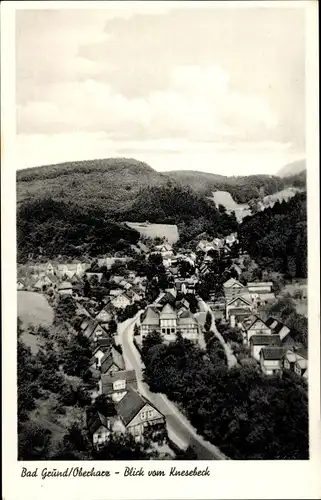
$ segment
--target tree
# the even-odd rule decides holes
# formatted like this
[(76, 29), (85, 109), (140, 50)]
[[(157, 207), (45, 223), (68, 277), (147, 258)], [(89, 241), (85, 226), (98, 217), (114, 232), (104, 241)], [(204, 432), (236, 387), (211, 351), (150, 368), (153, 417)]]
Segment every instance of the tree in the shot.
[(18, 437), (18, 460), (45, 460), (49, 458), (49, 454), (51, 441), (51, 431), (47, 428), (39, 423), (33, 422), (25, 422), (21, 428)]
[(87, 278), (84, 282), (84, 291), (83, 289), (84, 296), (88, 298), (91, 297), (91, 286), (88, 279)]
[(211, 327), (212, 323), (212, 315), (210, 311), (207, 311), (206, 316), (204, 327), (205, 331), (209, 331)]
[(142, 355), (143, 359), (146, 357), (150, 349), (155, 346), (163, 343), (163, 339), (160, 333), (159, 332), (154, 330), (150, 333), (143, 339), (142, 348)]
[(99, 412), (105, 416), (107, 417), (111, 416), (115, 416), (117, 413), (114, 401), (108, 396), (105, 394), (100, 394), (95, 400), (95, 402), (93, 406), (93, 411), (95, 411)]
[(136, 442), (132, 435), (122, 435), (120, 436), (112, 435), (100, 451), (93, 450), (93, 458), (96, 460), (148, 460), (155, 457), (155, 453), (153, 454), (150, 450), (150, 442), (143, 441), (145, 443)]
[(137, 323), (135, 323), (134, 328), (134, 336), (138, 336), (140, 335), (140, 331), (138, 326)]
[(114, 318), (112, 318), (109, 323), (109, 325), (108, 330), (111, 335), (114, 335), (117, 331), (117, 324)]

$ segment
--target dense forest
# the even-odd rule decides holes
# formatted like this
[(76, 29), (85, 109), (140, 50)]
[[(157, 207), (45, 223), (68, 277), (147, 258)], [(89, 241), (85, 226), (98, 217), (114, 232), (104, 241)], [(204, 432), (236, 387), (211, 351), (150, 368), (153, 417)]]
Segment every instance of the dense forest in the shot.
[(182, 188), (175, 186), (148, 188), (141, 190), (131, 209), (127, 211), (115, 212), (76, 204), (72, 201), (58, 201), (48, 197), (39, 198), (31, 201), (24, 201), (18, 206), (17, 225), (18, 261), (23, 264), (31, 253), (35, 257), (55, 258), (59, 255), (75, 258), (87, 255), (93, 257), (110, 252), (125, 250), (138, 241), (140, 233), (122, 224), (122, 221), (145, 221), (180, 225), (181, 241), (189, 240), (202, 232), (207, 231), (211, 234), (223, 236), (237, 230), (238, 225), (234, 216), (223, 213), (216, 209), (213, 203), (187, 188)]
[(135, 244), (139, 238), (139, 233), (134, 230), (111, 221), (106, 216), (102, 210), (96, 209), (86, 209), (71, 202), (67, 203), (54, 201), (50, 197), (22, 203), (18, 208), (17, 215), (17, 236), (18, 262), (23, 263), (27, 261), (29, 256), (38, 257), (53, 258), (59, 255), (76, 258), (82, 257), (86, 255), (95, 256), (106, 252), (126, 249), (131, 244)]
[(241, 247), (246, 250), (262, 269), (270, 269), (279, 272), (291, 278), (295, 277), (302, 278), (306, 278), (307, 274), (307, 204), (306, 193), (298, 193), (289, 202), (276, 203), (273, 207), (257, 213), (254, 216), (245, 218), (239, 229), (239, 238)]
[(291, 374), (273, 378), (264, 376), (257, 367), (250, 366), (246, 367), (227, 369), (221, 346), (216, 347), (214, 335), (210, 331), (207, 335), (207, 355), (199, 348), (180, 336), (175, 342), (165, 345), (157, 333), (147, 336), (143, 344), (142, 355), (146, 366), (145, 379), (152, 391), (166, 394), (169, 398), (183, 406), (190, 421), (204, 437), (220, 448), (222, 452), (232, 459), (258, 459), (269, 460), (308, 459), (308, 403), (306, 387), (300, 379)]
[(223, 236), (235, 231), (237, 231), (238, 225), (234, 216), (230, 216), (225, 213), (218, 210), (211, 201), (200, 195), (190, 188), (173, 185), (167, 185), (165, 186), (142, 189), (130, 210), (126, 213), (119, 214), (118, 219), (141, 222), (148, 221), (154, 223), (161, 223), (176, 224), (179, 226), (180, 238), (191, 239), (202, 232), (207, 231), (214, 234)]

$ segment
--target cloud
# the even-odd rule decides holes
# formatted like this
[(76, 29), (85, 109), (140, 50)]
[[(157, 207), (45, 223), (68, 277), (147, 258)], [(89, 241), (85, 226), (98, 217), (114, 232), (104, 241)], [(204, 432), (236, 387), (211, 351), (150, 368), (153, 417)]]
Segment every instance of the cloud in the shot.
[(34, 100), (28, 102), (18, 107), (17, 112), (18, 133), (44, 133), (81, 131), (94, 132), (103, 131), (117, 140), (129, 135), (134, 139), (144, 135), (146, 139), (164, 137), (172, 134), (174, 137), (189, 138), (195, 141), (219, 140), (228, 136), (238, 138), (242, 137), (246, 140), (263, 137), (268, 130), (276, 126), (277, 119), (267, 102), (257, 96), (245, 95), (232, 91), (229, 86), (229, 75), (221, 68), (214, 65), (210, 67), (185, 66), (176, 68), (169, 76), (166, 88), (151, 92), (144, 98), (129, 98), (113, 89), (109, 84), (91, 79), (75, 82), (53, 83), (41, 88)]

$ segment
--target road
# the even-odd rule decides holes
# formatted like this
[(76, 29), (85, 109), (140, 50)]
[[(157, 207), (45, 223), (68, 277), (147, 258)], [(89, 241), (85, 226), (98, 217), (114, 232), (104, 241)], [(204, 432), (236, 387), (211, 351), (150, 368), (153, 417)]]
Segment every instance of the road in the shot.
[(229, 344), (227, 344), (221, 334), (217, 329), (215, 322), (215, 316), (213, 311), (207, 303), (201, 299), (199, 299), (199, 307), (201, 311), (205, 312), (210, 311), (212, 318), (211, 330), (213, 331), (216, 337), (217, 337), (224, 349), (229, 369), (230, 368), (234, 366), (238, 363), (236, 358)]
[(133, 342), (133, 329), (136, 321), (141, 312), (139, 312), (135, 317), (119, 325), (118, 332), (123, 351), (123, 355), (125, 363), (126, 369), (134, 369), (136, 373), (138, 385), (138, 391), (156, 407), (166, 418), (167, 429), (169, 437), (179, 448), (184, 449), (190, 446), (194, 449), (198, 459), (203, 460), (227, 460), (228, 458), (216, 447), (199, 435), (194, 428), (182, 413), (178, 409), (165, 395), (158, 393), (152, 393), (149, 389), (148, 385), (143, 381), (143, 375), (142, 371), (144, 367), (139, 354)]

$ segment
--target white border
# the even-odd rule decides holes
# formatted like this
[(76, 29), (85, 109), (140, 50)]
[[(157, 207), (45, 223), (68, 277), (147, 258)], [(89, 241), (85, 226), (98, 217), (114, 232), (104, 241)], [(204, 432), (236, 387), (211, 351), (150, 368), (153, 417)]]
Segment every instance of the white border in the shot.
[[(297, 498), (304, 499), (321, 498), (320, 393), (320, 349), (319, 336), (320, 328), (319, 303), (320, 277), (319, 256), (319, 204), (318, 105), (318, 82), (317, 59), (318, 48), (317, 1), (254, 2), (184, 2), (188, 8), (196, 7), (231, 8), (275, 7), (286, 8), (305, 8), (307, 25), (306, 34), (306, 80), (307, 110), (306, 121), (308, 186), (309, 326), (310, 457), (309, 461), (260, 461), (174, 462), (162, 461), (145, 463), (145, 470), (154, 469), (168, 470), (173, 464), (182, 469), (186, 467), (209, 465), (212, 475), (208, 478), (148, 478), (115, 476), (95, 479), (24, 479), (20, 477), (22, 464), (16, 461), (17, 438), (16, 433), (16, 276), (15, 183), (15, 52), (14, 19), (15, 9), (94, 9), (131, 7), (169, 6), (167, 2), (6, 2), (1, 5), (1, 114), (2, 129), (1, 133), (2, 227), (2, 299), (3, 323), (2, 336), (3, 396), (2, 407), (4, 500), (31, 500), (57, 498), (72, 500), (87, 499), (152, 499), (191, 498), (221, 499), (244, 498), (250, 499), (267, 498)], [(82, 467), (124, 471), (125, 462), (82, 462)], [(34, 462), (34, 466), (40, 470), (44, 467), (62, 469), (71, 464), (62, 462)], [(131, 462), (130, 466), (139, 467), (143, 462)], [(178, 2), (170, 2), (170, 7), (174, 9)]]

